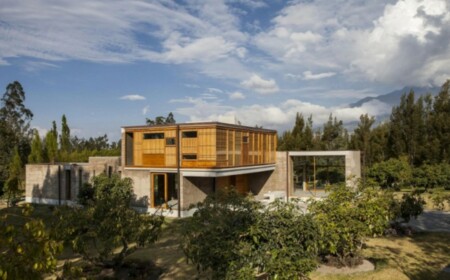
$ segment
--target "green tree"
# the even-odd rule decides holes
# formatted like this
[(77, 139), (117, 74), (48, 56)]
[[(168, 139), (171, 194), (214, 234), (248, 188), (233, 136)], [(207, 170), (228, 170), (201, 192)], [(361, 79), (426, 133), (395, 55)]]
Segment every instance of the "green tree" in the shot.
[(43, 161), (43, 149), (41, 139), (38, 131), (35, 128), (33, 138), (31, 145), (31, 152), (28, 158), (28, 163), (42, 163)]
[(70, 133), (70, 129), (67, 123), (67, 120), (65, 114), (63, 114), (62, 119), (61, 127), (60, 144), (60, 149), (61, 153), (66, 154), (70, 153), (71, 151)]
[(6, 214), (0, 216), (0, 279), (42, 279), (45, 273), (53, 272), (56, 268), (57, 262), (57, 256), (62, 250), (62, 244), (51, 239), (42, 220), (30, 217), (33, 210), (31, 206), (27, 205), (21, 210), (26, 221), (23, 225), (17, 222), (17, 214), (13, 219)]
[(25, 97), (25, 93), (22, 86), (19, 82), (16, 81), (7, 85), (6, 91), (1, 99), (0, 116), (0, 188), (9, 176), (8, 168), (15, 151), (14, 147), (18, 147), (19, 152), (22, 162), (26, 162), (29, 151), (29, 143), (30, 133), (29, 124), (33, 116), (32, 112), (24, 105)]
[(231, 189), (226, 189), (208, 197), (202, 202), (196, 205), (197, 210), (191, 219), (187, 220), (182, 228), (182, 247), (188, 259), (197, 265), (199, 272), (212, 270), (214, 279), (251, 279), (262, 276), (272, 279), (304, 279), (316, 267), (315, 260), (317, 249), (318, 228), (313, 222), (310, 215), (305, 215), (294, 203), (285, 203), (278, 201), (270, 205), (268, 209), (264, 209), (260, 203), (248, 197), (241, 196)]
[(323, 131), (321, 137), (321, 145), (322, 149), (327, 150), (343, 150), (347, 149), (348, 143), (348, 134), (347, 130), (343, 126), (343, 121), (338, 121), (336, 117), (333, 118), (332, 114), (330, 114), (327, 124), (326, 122), (323, 127)]
[(435, 97), (433, 105), (433, 110), (430, 117), (430, 122), (432, 129), (432, 135), (431, 139), (434, 140), (434, 147), (438, 146), (435, 157), (440, 162), (445, 162), (450, 163), (450, 121), (449, 123), (450, 115), (450, 80), (447, 80), (443, 85), (438, 95)]
[(14, 206), (20, 196), (21, 192), (23, 189), (23, 181), (24, 174), (21, 160), (17, 146), (14, 149), (14, 155), (9, 165), (9, 176), (5, 184), (4, 191), (7, 201), (8, 206)]
[(351, 148), (353, 149), (362, 151), (364, 160), (364, 166), (371, 166), (372, 154), (371, 156), (372, 146), (372, 138), (372, 133), (371, 129), (375, 121), (375, 117), (370, 117), (366, 114), (360, 116), (360, 121), (357, 127), (355, 128), (354, 133), (351, 138)]
[(408, 185), (411, 181), (412, 177), (412, 169), (408, 162), (407, 157), (401, 157), (400, 159), (392, 158), (386, 161), (374, 164), (368, 171), (368, 177), (374, 180), (377, 184), (383, 188), (391, 188), (397, 190)]
[[(140, 214), (130, 206), (134, 197), (131, 178), (122, 179), (116, 174), (110, 177), (103, 174), (93, 178), (93, 186), (86, 185), (83, 187), (94, 189), (89, 192), (85, 190), (79, 192), (83, 195), (81, 202), (85, 202), (84, 208), (67, 208), (58, 213), (58, 221), (55, 226), (56, 238), (70, 244), (75, 252), (81, 254), (83, 258), (95, 264), (101, 265), (110, 264), (112, 260), (114, 265), (120, 265), (125, 257), (135, 249), (131, 244), (136, 243), (139, 247), (155, 242), (159, 234), (164, 218), (157, 215)], [(115, 250), (120, 248), (120, 252), (115, 255)], [(90, 192), (92, 199), (88, 196)]]
[(55, 137), (55, 132), (53, 131), (48, 131), (45, 138), (46, 157), (49, 162), (53, 164), (54, 164), (57, 158), (58, 154), (58, 149), (57, 140)]
[(341, 184), (330, 187), (328, 197), (321, 201), (317, 200), (311, 202), (308, 209), (319, 227), (320, 231), (320, 254), (322, 259), (338, 266), (353, 266), (361, 263), (362, 259), (361, 252), (366, 238), (383, 234), (388, 227), (390, 221), (394, 216), (390, 214), (390, 208), (392, 201), (377, 188), (360, 186), (356, 189), (349, 188), (344, 184)]
[(176, 123), (176, 121), (172, 113), (173, 112), (170, 112), (167, 117), (159, 116), (157, 116), (154, 120), (152, 119), (146, 118), (146, 121), (147, 125), (157, 125), (168, 124), (172, 124)]

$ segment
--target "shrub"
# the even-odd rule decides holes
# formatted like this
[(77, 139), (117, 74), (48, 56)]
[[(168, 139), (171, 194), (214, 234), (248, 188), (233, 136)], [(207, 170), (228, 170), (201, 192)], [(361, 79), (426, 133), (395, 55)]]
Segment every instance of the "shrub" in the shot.
[[(94, 264), (105, 265), (110, 264), (113, 257), (113, 265), (120, 265), (125, 257), (133, 251), (130, 244), (135, 243), (140, 247), (155, 241), (159, 234), (164, 220), (163, 216), (140, 214), (131, 208), (130, 204), (133, 198), (132, 181), (128, 178), (120, 179), (119, 175), (115, 174), (110, 178), (103, 174), (94, 178), (93, 188), (94, 192), (92, 199), (87, 199), (86, 206), (79, 208), (62, 208), (57, 211), (58, 221), (55, 226), (55, 236), (71, 245), (74, 251), (80, 254), (87, 260)], [(117, 255), (113, 252), (118, 248), (122, 249)]]
[(436, 188), (431, 191), (430, 198), (433, 204), (433, 205), (436, 209), (441, 211), (444, 210), (446, 200), (449, 204), (450, 202), (450, 194), (446, 192), (444, 188)]
[(56, 256), (62, 251), (62, 244), (52, 239), (49, 235), (42, 220), (29, 217), (34, 209), (27, 204), (22, 210), (23, 215), (27, 221), (23, 225), (8, 221), (6, 214), (0, 217), (0, 279), (40, 279), (46, 273), (53, 272), (56, 268), (57, 260)]
[(399, 159), (392, 158), (386, 161), (374, 164), (372, 168), (369, 169), (367, 174), (369, 178), (371, 178), (377, 182), (379, 186), (386, 189), (387, 188), (398, 190), (403, 187), (404, 187), (411, 181), (412, 175), (412, 169), (408, 163), (407, 159), (403, 157)]
[(266, 209), (262, 208), (261, 204), (247, 197), (243, 197), (231, 190), (226, 190), (215, 195), (207, 197), (204, 202), (197, 204), (198, 210), (191, 219), (187, 220), (183, 230), (183, 235), (182, 247), (188, 259), (197, 265), (198, 272), (211, 271), (214, 279), (249, 279), (261, 276), (277, 279), (299, 279), (306, 278), (308, 273), (315, 269), (316, 265), (315, 260), (317, 249), (318, 228), (313, 221), (311, 215), (304, 215), (298, 207), (291, 203), (275, 202)]
[(361, 263), (361, 250), (363, 246), (365, 238), (383, 234), (385, 230), (389, 225), (390, 220), (394, 214), (389, 210), (392, 203), (392, 196), (384, 192), (377, 188), (369, 187), (353, 189), (348, 187), (343, 184), (331, 186), (329, 196), (321, 201), (311, 201), (308, 208), (320, 230), (320, 255), (322, 259), (338, 266), (352, 266)]
[(399, 211), (397, 215), (397, 219), (402, 218), (404, 222), (408, 223), (412, 217), (416, 218), (421, 214), (423, 213), (425, 202), (423, 198), (421, 197), (421, 193), (419, 192), (411, 192), (413, 193), (409, 193), (403, 194), (402, 198), (400, 201), (400, 207)]

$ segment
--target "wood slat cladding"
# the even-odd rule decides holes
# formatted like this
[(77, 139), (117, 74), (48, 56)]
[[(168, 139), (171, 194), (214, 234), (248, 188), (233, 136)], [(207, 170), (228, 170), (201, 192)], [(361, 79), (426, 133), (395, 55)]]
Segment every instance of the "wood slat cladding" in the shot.
[[(217, 123), (199, 123), (195, 124), (179, 124), (179, 134), (177, 138), (177, 125), (171, 125), (132, 127), (125, 127), (123, 132), (128, 136), (127, 149), (123, 149), (127, 155), (122, 155), (127, 159), (126, 166), (143, 167), (162, 167), (175, 168), (177, 164), (177, 155), (179, 155), (181, 168), (220, 168), (267, 164), (275, 163), (275, 156), (277, 136), (276, 131), (242, 126)], [(180, 140), (180, 150), (178, 154), (176, 141)], [(129, 155), (131, 150), (133, 154)]]

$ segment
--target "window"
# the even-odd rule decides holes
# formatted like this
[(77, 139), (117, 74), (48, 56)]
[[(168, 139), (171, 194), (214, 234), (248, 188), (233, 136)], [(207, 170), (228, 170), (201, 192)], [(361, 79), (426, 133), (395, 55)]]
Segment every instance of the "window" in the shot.
[(197, 159), (197, 155), (195, 154), (183, 154), (182, 158), (184, 159), (182, 160), (195, 160)]
[(166, 138), (166, 144), (167, 146), (171, 146), (176, 144), (176, 139), (172, 137), (173, 138)]
[(243, 136), (242, 141), (244, 143), (248, 143), (249, 137), (247, 136)]
[(164, 139), (164, 133), (144, 133), (143, 135), (143, 139), (146, 140), (160, 139)]
[(185, 138), (197, 138), (197, 131), (186, 131), (182, 132), (182, 137)]

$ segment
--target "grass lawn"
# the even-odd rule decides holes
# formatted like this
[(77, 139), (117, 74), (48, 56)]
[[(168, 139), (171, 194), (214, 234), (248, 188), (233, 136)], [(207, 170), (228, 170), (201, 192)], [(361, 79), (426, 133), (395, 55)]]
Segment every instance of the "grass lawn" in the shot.
[[(363, 253), (367, 259), (371, 260), (376, 266), (375, 271), (348, 275), (328, 275), (315, 272), (310, 275), (313, 280), (350, 279), (393, 279), (397, 280), (408, 279), (450, 279), (450, 273), (443, 272), (444, 268), (450, 264), (450, 233), (417, 233), (411, 237), (386, 237), (369, 239)], [(167, 218), (161, 236), (156, 243), (145, 248), (138, 249), (126, 258), (126, 261), (145, 263), (151, 261), (156, 264), (159, 277), (149, 279), (195, 279), (197, 275), (195, 266), (187, 263), (183, 253), (179, 247), (181, 220)], [(33, 216), (41, 218), (45, 221), (50, 221), (52, 217), (50, 206), (35, 205)], [(15, 223), (24, 223), (19, 207), (0, 209), (0, 213), (9, 213), (9, 219)], [(76, 258), (67, 248), (61, 257), (61, 266), (64, 260)], [(126, 279), (122, 274), (119, 279)]]

